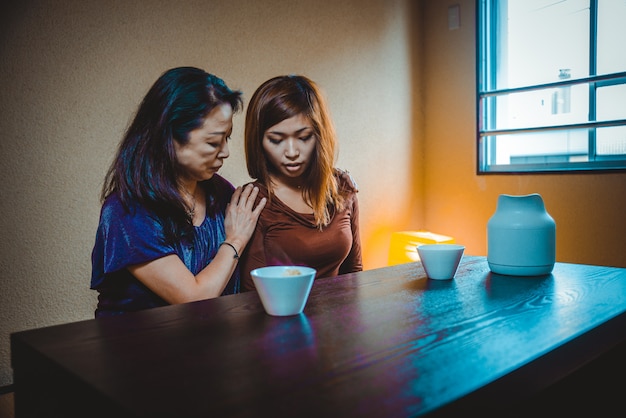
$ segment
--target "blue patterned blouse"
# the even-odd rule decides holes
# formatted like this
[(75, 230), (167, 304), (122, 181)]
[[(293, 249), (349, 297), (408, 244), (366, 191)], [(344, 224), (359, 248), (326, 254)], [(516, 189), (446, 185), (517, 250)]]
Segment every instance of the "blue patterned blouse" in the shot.
[[(168, 303), (145, 286), (127, 270), (127, 266), (157, 259), (170, 254), (177, 254), (193, 274), (197, 274), (213, 260), (221, 243), (225, 238), (224, 226), (225, 204), (230, 201), (234, 188), (229, 182), (216, 174), (210, 181), (200, 183), (207, 192), (207, 208), (213, 202), (221, 202), (215, 216), (208, 215), (200, 226), (194, 227), (193, 238), (184, 242), (180, 241), (173, 244), (165, 243), (163, 227), (147, 209), (138, 205), (130, 212), (125, 210), (117, 194), (113, 194), (107, 198), (103, 205), (92, 254), (92, 267), (91, 288), (99, 291), (97, 308), (95, 312), (96, 317), (111, 316), (127, 312), (168, 305)], [(223, 294), (239, 293), (239, 270), (237, 269), (231, 278)]]

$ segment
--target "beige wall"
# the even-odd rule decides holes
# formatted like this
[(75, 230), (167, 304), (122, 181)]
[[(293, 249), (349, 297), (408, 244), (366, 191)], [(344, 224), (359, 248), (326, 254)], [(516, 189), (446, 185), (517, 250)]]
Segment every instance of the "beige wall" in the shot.
[[(0, 231), (0, 387), (11, 382), (9, 334), (15, 331), (92, 318), (97, 294), (89, 289), (90, 255), (99, 214), (98, 194), (105, 171), (132, 113), (151, 84), (167, 68), (183, 65), (199, 66), (224, 78), (231, 87), (243, 89), (246, 103), (259, 83), (278, 74), (302, 73), (316, 80), (326, 92), (340, 138), (339, 166), (350, 171), (360, 186), (361, 216), (366, 269), (385, 264), (389, 231), (409, 226), (413, 185), (411, 158), (412, 136), (410, 47), (408, 43), (408, 2), (397, 0), (318, 0), (314, 1), (252, 0), (180, 0), (104, 1), (96, 0), (14, 0), (0, 10), (0, 153)], [(237, 114), (230, 157), (221, 173), (237, 185), (249, 181), (243, 153), (242, 138), (244, 119)]]
[[(365, 268), (385, 266), (390, 234), (394, 230), (425, 229), (453, 236), (467, 247), (467, 254), (486, 255), (486, 224), (499, 194), (541, 193), (557, 224), (557, 261), (626, 266), (626, 228), (623, 219), (625, 173), (577, 175), (476, 176), (475, 171), (475, 112), (474, 1), (408, 0), (284, 0), (178, 1), (14, 0), (0, 7), (0, 230), (0, 386), (12, 383), (8, 334), (15, 331), (92, 318), (97, 295), (89, 289), (90, 254), (99, 213), (98, 195), (102, 178), (129, 118), (151, 83), (167, 68), (182, 65), (195, 65), (222, 76), (230, 86), (242, 89), (247, 100), (261, 81), (278, 74), (301, 73), (314, 78), (326, 90), (341, 142), (339, 166), (350, 171), (359, 184)], [(230, 157), (221, 173), (237, 185), (248, 180), (242, 148), (243, 115), (237, 115)], [(461, 29), (447, 30), (447, 7), (454, 2), (461, 5)]]

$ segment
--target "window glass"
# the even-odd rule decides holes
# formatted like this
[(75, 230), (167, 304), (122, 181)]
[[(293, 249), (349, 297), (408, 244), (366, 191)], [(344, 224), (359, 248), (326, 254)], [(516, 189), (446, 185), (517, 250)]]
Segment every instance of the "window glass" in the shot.
[(597, 95), (596, 120), (605, 120), (626, 119), (626, 84), (621, 84), (597, 88)]
[[(496, 107), (497, 116), (495, 120), (495, 130), (507, 129), (530, 128), (542, 126), (552, 126), (582, 122), (586, 121), (589, 111), (589, 97), (587, 84), (512, 93), (496, 97), (492, 99)], [(607, 99), (607, 103), (613, 101)]]
[(602, 128), (597, 130), (597, 153), (601, 156), (613, 156), (626, 154), (626, 126), (620, 126), (618, 127)]
[[(556, 2), (552, 0), (508, 0), (508, 8), (502, 8), (502, 34), (506, 33), (506, 40), (501, 46), (506, 56), (506, 62), (502, 67), (503, 73), (498, 75), (498, 88), (507, 88), (532, 84), (539, 84), (557, 81), (565, 77), (583, 77), (588, 75), (589, 63), (589, 11), (588, 0), (573, 0)], [(566, 75), (561, 69), (567, 69)]]
[(623, 71), (626, 69), (626, 55), (625, 51), (626, 31), (626, 0), (600, 0), (598, 3), (598, 28), (597, 32), (598, 42), (598, 74), (604, 74)]
[(484, 140), (493, 142), (492, 146), (500, 151), (496, 154), (494, 163), (498, 165), (545, 162), (563, 162), (587, 160), (586, 156), (588, 152), (588, 129), (576, 129), (565, 131), (530, 133), (511, 135), (498, 135), (484, 138)]

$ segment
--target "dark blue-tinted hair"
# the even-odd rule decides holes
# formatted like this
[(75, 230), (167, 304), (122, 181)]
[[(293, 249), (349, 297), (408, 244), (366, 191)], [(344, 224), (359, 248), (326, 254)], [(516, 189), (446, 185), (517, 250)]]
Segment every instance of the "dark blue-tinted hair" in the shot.
[[(191, 219), (186, 213), (184, 202), (179, 194), (177, 180), (181, 172), (176, 157), (174, 141), (184, 144), (189, 140), (189, 133), (202, 125), (203, 120), (214, 108), (223, 104), (229, 104), (235, 114), (242, 109), (243, 103), (240, 91), (230, 89), (223, 80), (198, 68), (188, 67), (177, 67), (169, 70), (162, 74), (149, 90), (140, 105), (118, 148), (117, 154), (106, 175), (101, 195), (103, 201), (112, 193), (118, 193), (125, 207), (129, 210), (135, 201), (155, 211), (164, 224), (167, 237), (172, 238), (189, 233), (191, 226)], [(211, 214), (218, 208), (208, 206), (206, 214)]]

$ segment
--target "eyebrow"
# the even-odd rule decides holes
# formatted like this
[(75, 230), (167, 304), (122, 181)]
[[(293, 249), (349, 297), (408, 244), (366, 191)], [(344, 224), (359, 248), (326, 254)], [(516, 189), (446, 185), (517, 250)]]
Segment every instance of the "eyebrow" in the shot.
[(208, 131), (207, 136), (227, 136), (231, 134), (232, 132), (232, 130), (228, 131), (221, 131), (209, 132)]
[[(312, 130), (314, 129), (310, 126), (306, 126), (304, 127), (299, 129), (294, 132), (296, 135), (301, 133), (304, 131), (308, 130)], [(267, 131), (268, 134), (283, 135), (287, 135), (289, 134), (281, 131)]]

